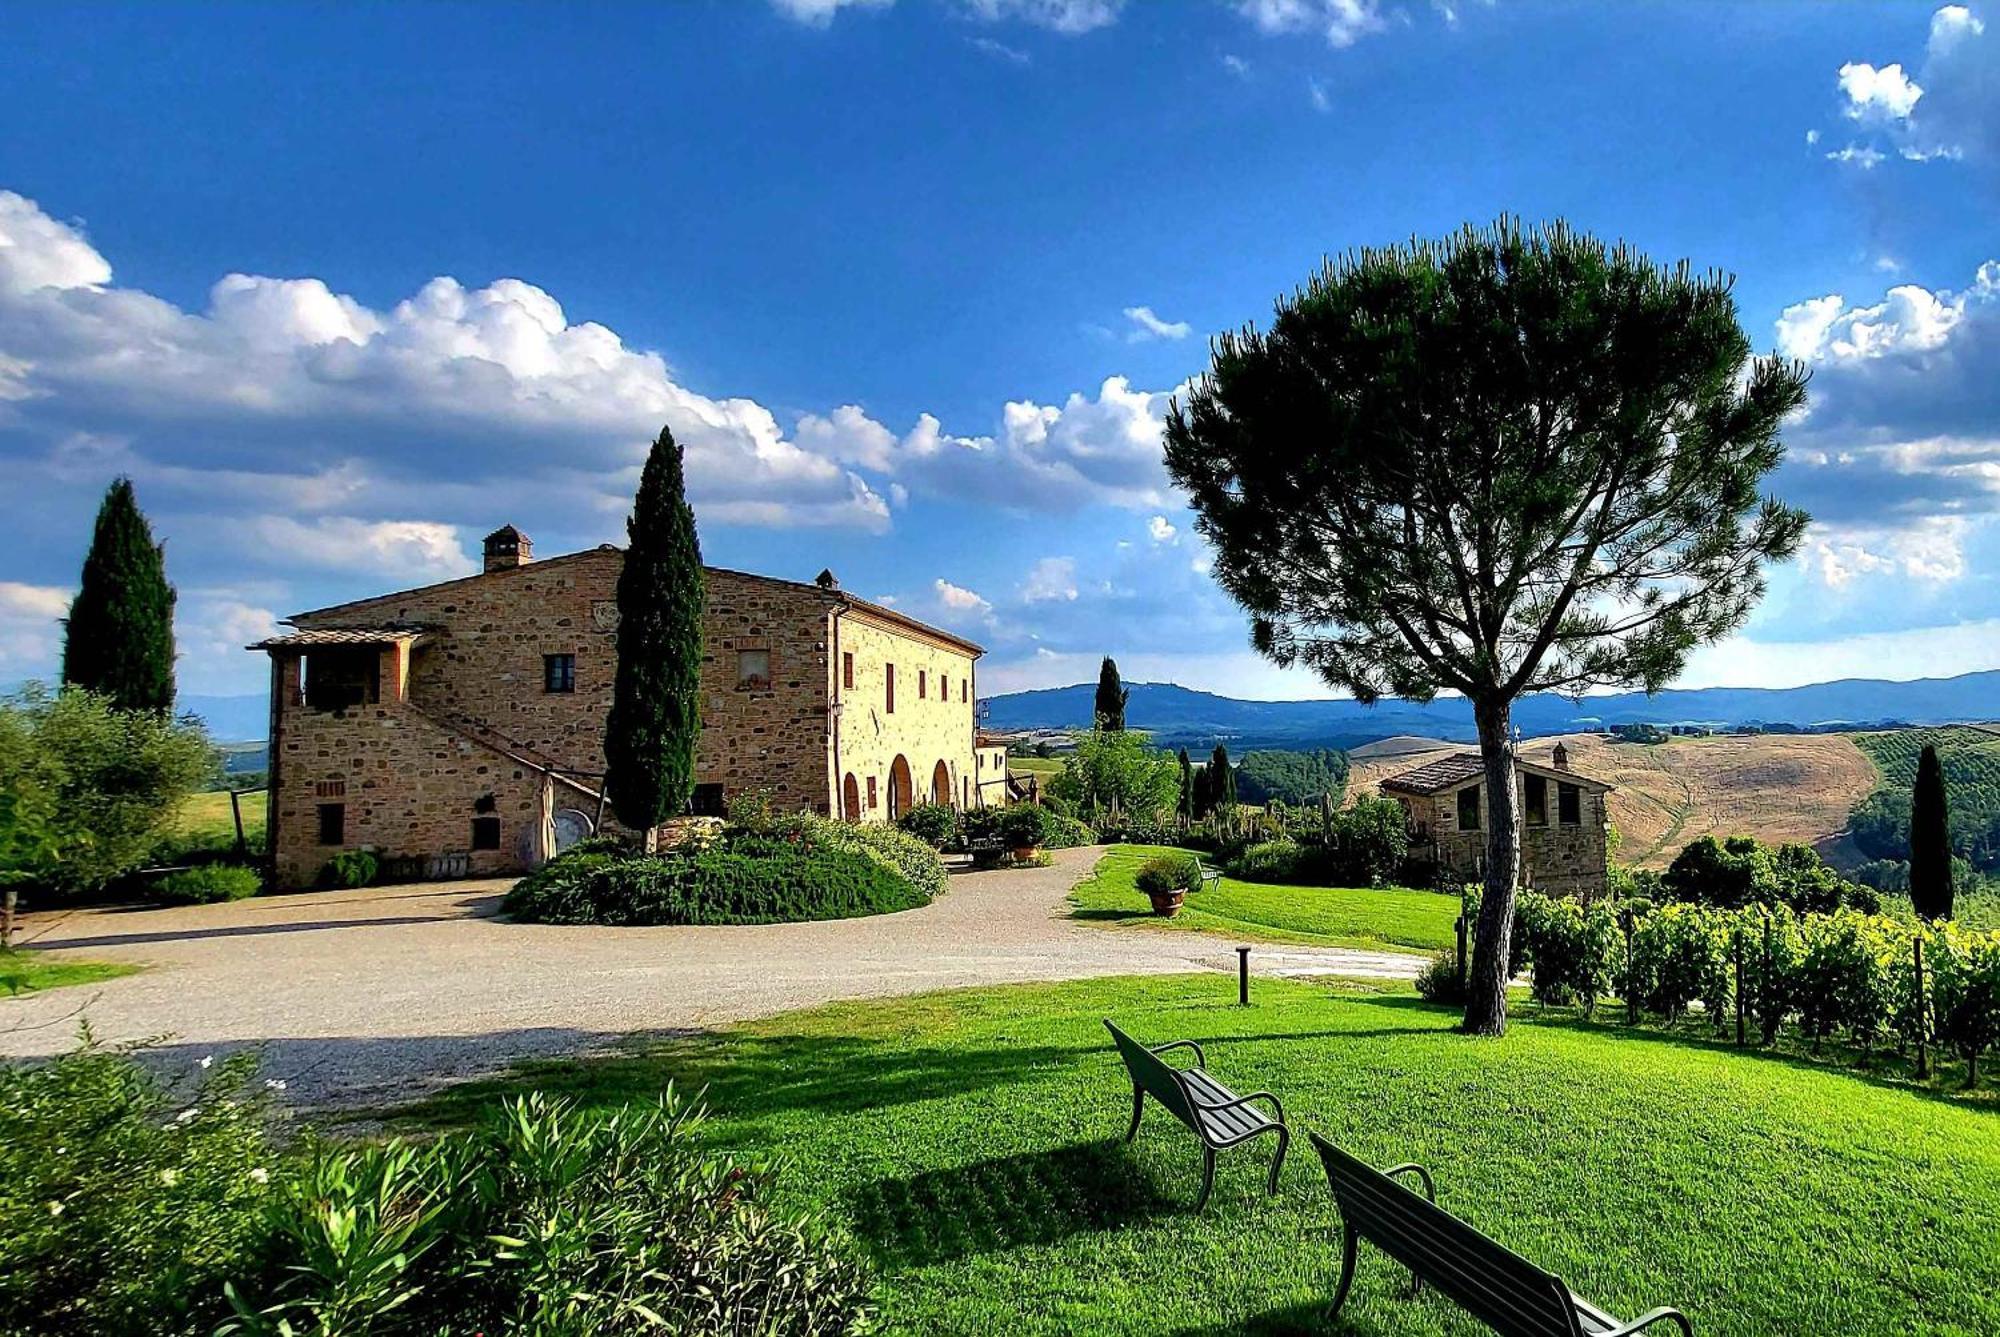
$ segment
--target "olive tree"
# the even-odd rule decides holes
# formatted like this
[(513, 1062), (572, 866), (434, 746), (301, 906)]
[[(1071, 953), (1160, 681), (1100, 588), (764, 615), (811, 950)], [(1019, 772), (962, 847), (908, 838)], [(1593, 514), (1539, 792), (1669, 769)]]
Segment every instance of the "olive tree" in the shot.
[(1504, 219), (1494, 227), (1358, 253), (1330, 262), (1278, 305), (1269, 330), (1246, 328), (1213, 341), (1211, 367), (1168, 411), (1166, 466), (1190, 498), (1221, 584), (1250, 614), (1253, 645), (1279, 665), (1300, 665), (1365, 703), (1388, 693), (1421, 702), (1451, 691), (1472, 703), (1483, 761), (1486, 868), (1465, 1020), (1468, 1031), (1504, 1032), (1507, 953), (1520, 865), (1512, 703), (1525, 693), (1668, 685), (1694, 648), (1738, 628), (1763, 592), (1762, 566), (1795, 553), (1808, 517), (1759, 491), (1782, 456), (1781, 423), (1804, 403), (1806, 372), (1798, 364), (1753, 356), (1725, 276), (1655, 263), (1627, 246), (1610, 247), (1559, 223), (1534, 229)]

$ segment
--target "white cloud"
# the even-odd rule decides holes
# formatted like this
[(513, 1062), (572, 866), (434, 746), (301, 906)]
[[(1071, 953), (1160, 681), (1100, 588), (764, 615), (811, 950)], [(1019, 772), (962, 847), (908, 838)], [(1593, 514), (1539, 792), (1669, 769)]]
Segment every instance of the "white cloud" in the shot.
[(34, 202), (12, 192), (0, 191), (0, 292), (23, 293), (45, 287), (60, 289), (92, 288), (110, 283), (111, 267), (75, 229), (46, 215)]
[(1269, 34), (1283, 34), (1307, 31), (1318, 31), (1330, 46), (1341, 48), (1352, 46), (1363, 37), (1383, 31), (1386, 26), (1377, 0), (1239, 0), (1236, 9), (1260, 31)]
[(215, 694), (254, 691), (267, 683), (269, 668), (262, 655), (245, 654), (245, 647), (282, 632), (272, 609), (254, 604), (230, 590), (185, 590), (176, 608), (175, 637), (180, 659), (177, 674), (182, 693)]
[(970, 44), (976, 49), (995, 57), (1017, 65), (1028, 65), (1033, 61), (1029, 52), (1009, 45), (985, 36), (975, 36), (970, 39)]
[(1148, 532), (1153, 542), (1163, 544), (1173, 540), (1177, 532), (1175, 526), (1162, 515), (1153, 515), (1148, 523)]
[(1081, 34), (1114, 24), (1118, 20), (1125, 0), (963, 0), (965, 10), (975, 18), (988, 22), (1017, 21), (1067, 35)]
[(972, 590), (939, 578), (933, 581), (934, 592), (940, 604), (947, 609), (962, 612), (987, 613), (991, 611), (990, 602)]
[(453, 526), (429, 521), (368, 521), (350, 517), (326, 516), (307, 522), (283, 515), (267, 515), (252, 519), (246, 528), (256, 544), (245, 548), (246, 556), (278, 565), (303, 565), (323, 570), (359, 573), (412, 584), (455, 578), (473, 573), (479, 566), (465, 551)]
[(1140, 305), (1124, 308), (1123, 313), (1133, 326), (1127, 335), (1128, 342), (1138, 342), (1153, 339), (1179, 340), (1187, 337), (1192, 331), (1190, 324), (1184, 321), (1169, 322), (1158, 317), (1150, 306)]
[(1838, 150), (1827, 152), (1824, 156), (1828, 160), (1857, 166), (1863, 170), (1872, 170), (1886, 160), (1886, 155), (1880, 151), (1868, 146), (1856, 144), (1849, 144)]
[(1020, 589), (1020, 598), (1027, 603), (1056, 602), (1074, 602), (1078, 597), (1075, 559), (1067, 556), (1041, 557), (1030, 570)]
[(1872, 632), (1812, 641), (1770, 641), (1741, 636), (1696, 651), (1676, 687), (1737, 686), (1745, 684), (1781, 688), (1846, 678), (1905, 680), (1940, 677), (2000, 666), (1994, 648), (2000, 645), (2000, 618), (1964, 620), (1931, 627)]
[(1326, 88), (1320, 80), (1314, 78), (1308, 80), (1308, 90), (1310, 103), (1317, 112), (1326, 113), (1332, 111), (1332, 103)]
[(1988, 261), (1976, 272), (1972, 286), (1955, 293), (1944, 289), (1933, 291), (1914, 285), (1898, 285), (1889, 289), (1879, 304), (1853, 308), (1838, 293), (1810, 299), (1785, 308), (1777, 322), (1779, 351), (1792, 358), (1841, 362), (1932, 350), (1946, 343), (1971, 306), (2000, 301), (2000, 261)]
[(1846, 115), (1855, 120), (1878, 117), (1901, 121), (1908, 118), (1923, 95), (1923, 89), (1908, 78), (1900, 64), (1890, 64), (1880, 68), (1864, 62), (1850, 62), (1842, 66), (1838, 73), (1839, 86), (1847, 99)]
[(1862, 527), (1849, 529), (1830, 528), (1817, 531), (1807, 553), (1810, 568), (1827, 587), (1838, 590), (1851, 586), (1859, 576), (1887, 573), (1934, 584), (1946, 584), (1962, 579), (1967, 569), (1964, 544), (1971, 523), (1961, 516), (1926, 516), (1901, 531)]
[(895, 0), (770, 0), (773, 8), (786, 17), (813, 27), (826, 27), (843, 8), (886, 8), (893, 4)]
[(1251, 66), (1248, 61), (1234, 54), (1224, 53), (1220, 58), (1221, 63), (1226, 71), (1235, 77), (1247, 79), (1251, 72)]
[(62, 630), (59, 620), (67, 616), (72, 593), (66, 589), (0, 580), (0, 673), (12, 677), (44, 672), (55, 663), (60, 649)]

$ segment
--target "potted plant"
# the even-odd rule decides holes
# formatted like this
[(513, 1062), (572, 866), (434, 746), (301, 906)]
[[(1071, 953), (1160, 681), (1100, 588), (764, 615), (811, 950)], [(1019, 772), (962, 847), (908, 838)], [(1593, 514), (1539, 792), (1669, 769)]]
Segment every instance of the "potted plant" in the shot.
[(1196, 856), (1188, 853), (1158, 855), (1142, 865), (1136, 877), (1136, 886), (1149, 897), (1155, 916), (1170, 918), (1178, 914), (1188, 892), (1198, 888), (1201, 882), (1201, 866)]
[(1004, 810), (999, 823), (999, 835), (1016, 862), (1029, 862), (1039, 857), (1040, 848), (1047, 836), (1048, 811), (1036, 803), (1022, 803), (1011, 806)]

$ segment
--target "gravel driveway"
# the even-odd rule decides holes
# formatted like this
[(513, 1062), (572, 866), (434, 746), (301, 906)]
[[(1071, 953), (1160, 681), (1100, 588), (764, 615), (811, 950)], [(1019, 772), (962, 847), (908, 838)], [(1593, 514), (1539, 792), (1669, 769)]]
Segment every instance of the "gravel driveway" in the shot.
[[(836, 1000), (1025, 981), (1236, 968), (1232, 942), (1203, 934), (1095, 927), (1067, 919), (1066, 895), (1102, 851), (1061, 850), (1047, 869), (957, 874), (948, 894), (924, 909), (862, 919), (766, 926), (619, 928), (516, 925), (496, 917), (508, 881), (423, 884), (257, 898), (229, 905), (31, 915), (21, 927), (24, 942), (57, 953), (146, 964), (148, 971), (103, 983), (0, 1000), (0, 1056), (44, 1055), (69, 1048), (84, 1017), (105, 1042), (164, 1036), (167, 1062), (261, 1044), (267, 1075), (286, 1080), (293, 1102), (306, 1106), (365, 1104), (496, 1069), (521, 1058), (590, 1051), (634, 1034), (682, 1032)], [(1344, 949), (1258, 946), (1252, 955), (1254, 973), (1412, 977), (1422, 958)]]

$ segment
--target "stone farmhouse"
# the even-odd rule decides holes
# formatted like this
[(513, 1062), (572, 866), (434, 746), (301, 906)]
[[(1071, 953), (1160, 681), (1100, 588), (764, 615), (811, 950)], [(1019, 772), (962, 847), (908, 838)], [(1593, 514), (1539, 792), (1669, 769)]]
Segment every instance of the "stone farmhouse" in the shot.
[[(302, 613), (287, 620), (297, 630), (259, 643), (272, 663), (268, 837), (278, 886), (310, 886), (333, 855), (367, 849), (394, 878), (485, 876), (521, 871), (584, 835), (617, 826), (602, 795), (605, 725), (612, 697), (617, 619), (614, 593), (624, 551), (612, 545), (536, 561), (528, 537), (508, 525), (485, 539), (484, 570), (477, 575)], [(829, 571), (810, 584), (709, 567), (694, 812), (719, 815), (737, 795), (767, 790), (781, 811), (806, 810), (856, 821), (889, 821), (920, 800), (970, 807), (1003, 802), (1008, 788), (1004, 747), (977, 747), (975, 665), (983, 649), (967, 640), (842, 591)]]
[[(1606, 795), (1615, 787), (1571, 771), (1566, 748), (1558, 743), (1549, 768), (1517, 759), (1524, 885), (1550, 894), (1594, 898), (1607, 889), (1608, 834)], [(1484, 764), (1478, 752), (1456, 752), (1380, 782), (1381, 793), (1402, 805), (1410, 821), (1412, 860), (1434, 863), (1441, 881), (1461, 884), (1484, 876)]]

